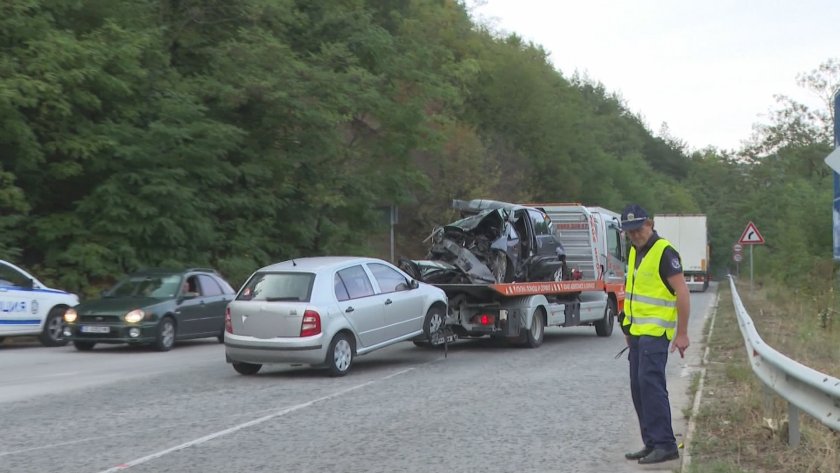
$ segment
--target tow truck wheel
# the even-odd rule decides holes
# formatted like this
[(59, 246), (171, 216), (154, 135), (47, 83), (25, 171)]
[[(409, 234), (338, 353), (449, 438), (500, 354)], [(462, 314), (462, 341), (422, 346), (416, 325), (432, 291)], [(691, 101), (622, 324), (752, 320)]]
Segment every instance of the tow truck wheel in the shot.
[(543, 313), (541, 309), (536, 309), (532, 315), (531, 328), (525, 333), (525, 345), (529, 348), (537, 348), (542, 344), (544, 337), (544, 332)]
[(603, 318), (595, 323), (596, 334), (601, 337), (607, 337), (611, 335), (613, 329), (615, 317), (617, 312), (616, 308), (616, 304), (613, 299), (609, 299), (605, 312), (604, 318)]

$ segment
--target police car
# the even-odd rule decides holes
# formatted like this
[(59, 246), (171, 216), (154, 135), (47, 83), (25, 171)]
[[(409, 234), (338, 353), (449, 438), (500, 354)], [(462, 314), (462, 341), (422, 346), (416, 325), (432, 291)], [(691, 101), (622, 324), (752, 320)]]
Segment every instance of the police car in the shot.
[(68, 342), (63, 336), (63, 314), (69, 308), (79, 304), (78, 295), (59, 290), (48, 288), (36, 278), (20, 268), (8, 262), (0, 260), (0, 341), (9, 336), (36, 335), (44, 346), (62, 346)]

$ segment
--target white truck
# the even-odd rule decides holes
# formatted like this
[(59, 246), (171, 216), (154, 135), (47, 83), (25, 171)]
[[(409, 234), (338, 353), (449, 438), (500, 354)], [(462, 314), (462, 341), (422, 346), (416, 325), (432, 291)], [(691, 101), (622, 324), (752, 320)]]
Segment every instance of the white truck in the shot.
[[(511, 222), (518, 223), (516, 212), (529, 216), (535, 209), (547, 222), (548, 230), (563, 243), (566, 273), (554, 272), (550, 280), (502, 281), (479, 283), (428, 281), (443, 289), (449, 298), (448, 313), (439, 330), (429, 334), (432, 346), (461, 338), (488, 336), (505, 339), (533, 348), (542, 344), (545, 326), (593, 325), (598, 336), (611, 336), (616, 315), (623, 307), (626, 258), (624, 240), (621, 236), (618, 214), (596, 207), (587, 207), (577, 204), (533, 204), (517, 205), (485, 200), (467, 202), (477, 209), (503, 208), (516, 210), (509, 217)], [(438, 261), (404, 261), (401, 266), (418, 279), (424, 280), (424, 275), (441, 274), (441, 267)], [(527, 246), (523, 245), (523, 261), (537, 257), (541, 239), (536, 238)], [(461, 210), (470, 207), (459, 200)], [(527, 240), (525, 233), (520, 231), (521, 240)], [(417, 340), (418, 345), (429, 344), (424, 340)], [(472, 268), (479, 263), (473, 262), (466, 268)]]
[(706, 214), (662, 214), (654, 216), (654, 228), (660, 236), (670, 241), (680, 255), (687, 285), (691, 291), (705, 291), (709, 284), (709, 274), (710, 250), (708, 241), (707, 220)]

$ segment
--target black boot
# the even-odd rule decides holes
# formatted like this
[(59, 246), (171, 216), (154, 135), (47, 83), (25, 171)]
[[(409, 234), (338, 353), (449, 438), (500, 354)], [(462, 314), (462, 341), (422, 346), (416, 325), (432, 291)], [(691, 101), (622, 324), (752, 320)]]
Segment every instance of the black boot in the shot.
[(651, 453), (654, 449), (651, 447), (646, 447), (636, 452), (629, 453), (625, 453), (625, 459), (630, 460), (638, 460), (645, 457)]
[(653, 449), (648, 455), (638, 460), (638, 464), (653, 464), (678, 459), (679, 457), (679, 453), (677, 449), (672, 450), (658, 449)]

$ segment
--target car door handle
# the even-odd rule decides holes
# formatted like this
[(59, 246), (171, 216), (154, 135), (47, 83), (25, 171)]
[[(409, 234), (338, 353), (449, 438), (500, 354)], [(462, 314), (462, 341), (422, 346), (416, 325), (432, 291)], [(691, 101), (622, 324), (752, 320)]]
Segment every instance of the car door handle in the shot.
[(392, 300), (390, 299), (386, 299), (385, 304), (385, 305), (389, 305), (392, 304)]
[(349, 306), (345, 311), (346, 313), (350, 313), (354, 311), (354, 308), (351, 306)]

